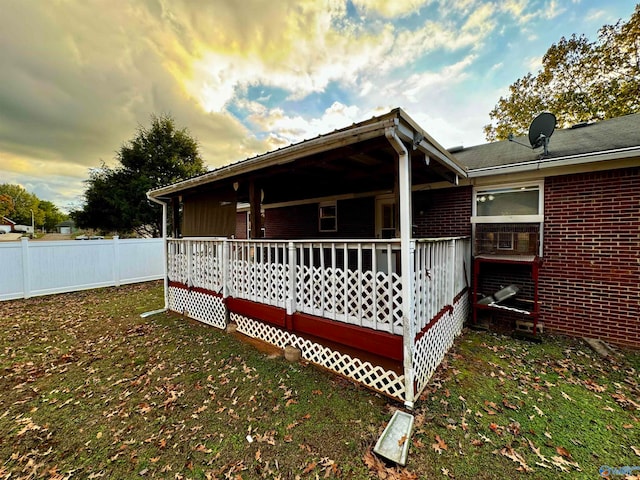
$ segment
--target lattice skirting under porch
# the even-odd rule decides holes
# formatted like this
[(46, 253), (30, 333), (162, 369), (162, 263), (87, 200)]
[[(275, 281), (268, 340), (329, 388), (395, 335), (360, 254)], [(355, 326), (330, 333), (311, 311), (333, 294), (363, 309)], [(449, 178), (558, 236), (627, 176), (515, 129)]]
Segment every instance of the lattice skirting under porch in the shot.
[(453, 311), (445, 314), (415, 343), (413, 359), (416, 390), (415, 397), (417, 398), (425, 387), (446, 353), (453, 343), (456, 336), (460, 335), (464, 323), (468, 317), (470, 310), (469, 293), (467, 290), (453, 306)]
[(191, 290), (173, 286), (169, 286), (169, 309), (209, 325), (222, 329), (226, 327), (226, 309), (222, 297), (203, 292), (196, 290)]
[(281, 348), (291, 345), (301, 350), (304, 359), (338, 373), (365, 385), (370, 388), (403, 401), (405, 397), (405, 385), (404, 376), (367, 362), (336, 351), (291, 333), (232, 312), (229, 319), (237, 324), (237, 331), (254, 338), (258, 338), (266, 342)]

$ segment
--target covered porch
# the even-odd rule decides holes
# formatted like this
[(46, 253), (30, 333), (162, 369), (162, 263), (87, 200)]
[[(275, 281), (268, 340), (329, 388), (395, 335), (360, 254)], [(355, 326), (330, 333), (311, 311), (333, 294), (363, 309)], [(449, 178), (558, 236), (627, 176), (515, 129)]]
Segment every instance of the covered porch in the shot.
[[(423, 131), (400, 109), (389, 114), (292, 146), (222, 168), (201, 176), (150, 192), (149, 198), (164, 205), (165, 222), (170, 220), (172, 236), (166, 240), (167, 277), (166, 286), (167, 308), (222, 329), (233, 323), (240, 332), (280, 347), (293, 346), (301, 351), (302, 357), (412, 406), (457, 335), (469, 313), (470, 239), (443, 230), (441, 238), (421, 238), (414, 225), (414, 199), (420, 190), (454, 185), (465, 172), (448, 153)], [(243, 238), (240, 222), (244, 217), (248, 239)]]

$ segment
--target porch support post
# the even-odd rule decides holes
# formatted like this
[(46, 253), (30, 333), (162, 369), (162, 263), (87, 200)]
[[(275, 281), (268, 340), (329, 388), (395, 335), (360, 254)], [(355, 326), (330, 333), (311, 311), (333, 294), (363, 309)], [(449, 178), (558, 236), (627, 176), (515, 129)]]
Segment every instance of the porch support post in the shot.
[(448, 295), (449, 300), (452, 306), (455, 296), (458, 292), (455, 291), (455, 280), (457, 271), (456, 254), (456, 239), (449, 240), (449, 286), (450, 284)]
[(288, 267), (289, 273), (286, 306), (286, 311), (287, 315), (293, 315), (296, 309), (296, 262), (296, 249), (293, 242), (288, 242)]
[(415, 399), (413, 357), (415, 333), (414, 316), (414, 265), (415, 243), (411, 238), (412, 223), (411, 168), (410, 154), (396, 133), (396, 128), (387, 128), (385, 134), (398, 155), (399, 197), (401, 250), (402, 307), (403, 315), (403, 360), (405, 380), (405, 405), (409, 408), (413, 408)]
[(250, 207), (250, 236), (253, 240), (261, 237), (261, 194), (259, 186), (251, 179), (249, 187)]
[[(172, 227), (172, 238), (180, 238), (180, 227), (179, 223), (180, 223), (179, 207), (180, 201), (176, 198), (172, 198), (171, 201), (172, 223), (171, 221)], [(162, 218), (166, 220), (166, 216), (164, 213)], [(167, 204), (164, 204), (165, 209)]]
[(228, 283), (229, 281), (230, 255), (229, 241), (225, 238), (222, 245), (222, 256), (220, 264), (220, 268), (222, 269), (222, 291), (223, 299), (226, 299), (229, 295)]

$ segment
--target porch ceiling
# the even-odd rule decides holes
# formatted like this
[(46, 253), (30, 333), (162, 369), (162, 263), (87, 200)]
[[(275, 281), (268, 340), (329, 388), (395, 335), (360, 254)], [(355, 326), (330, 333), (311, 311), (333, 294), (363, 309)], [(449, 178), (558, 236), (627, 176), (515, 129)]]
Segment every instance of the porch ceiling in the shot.
[[(325, 152), (313, 154), (283, 165), (275, 165), (245, 173), (216, 182), (208, 183), (178, 193), (189, 194), (213, 190), (219, 188), (227, 189), (234, 183), (238, 183), (237, 202), (249, 202), (249, 191), (251, 181), (264, 192), (263, 205), (268, 204), (336, 195), (377, 191), (393, 191), (397, 165), (397, 155), (386, 138), (382, 136), (338, 148)], [(414, 184), (422, 184), (446, 180), (452, 181), (452, 174), (447, 168), (432, 160), (428, 166), (425, 160), (426, 156), (422, 151), (417, 150), (412, 152), (412, 175)]]

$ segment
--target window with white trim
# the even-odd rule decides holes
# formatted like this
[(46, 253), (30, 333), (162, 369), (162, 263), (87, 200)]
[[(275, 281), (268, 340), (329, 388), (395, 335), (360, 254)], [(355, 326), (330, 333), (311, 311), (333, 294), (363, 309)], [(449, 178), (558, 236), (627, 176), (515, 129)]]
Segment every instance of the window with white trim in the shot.
[(326, 202), (319, 203), (319, 232), (337, 232), (337, 201), (330, 201)]
[(525, 184), (517, 184), (505, 186), (482, 188), (478, 187), (474, 190), (473, 223), (489, 223), (493, 221), (501, 223), (507, 220), (511, 222), (520, 222), (543, 221), (543, 186), (542, 182)]
[(478, 187), (474, 188), (471, 220), (474, 232), (474, 254), (531, 255), (541, 255), (542, 249), (542, 227), (544, 219), (544, 183), (541, 181), (524, 183)]

